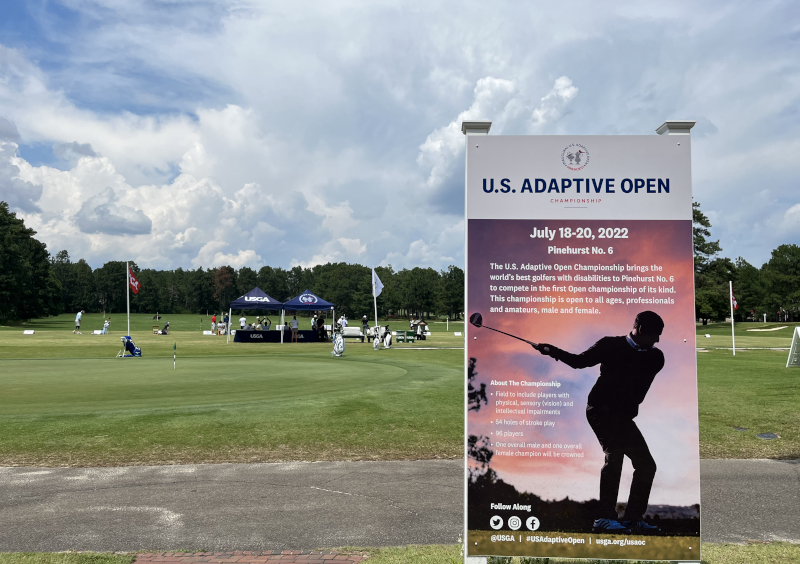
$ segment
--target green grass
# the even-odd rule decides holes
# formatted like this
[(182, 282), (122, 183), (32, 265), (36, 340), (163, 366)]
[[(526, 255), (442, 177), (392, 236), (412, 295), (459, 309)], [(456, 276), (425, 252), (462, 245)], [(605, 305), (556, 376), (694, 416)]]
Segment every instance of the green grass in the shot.
[[(209, 462), (450, 458), (462, 456), (463, 350), (404, 350), (423, 347), (461, 347), (464, 339), (453, 335), (464, 323), (452, 324), (448, 333), (443, 323), (431, 324), (433, 335), (426, 341), (374, 352), (370, 344), (348, 341), (344, 358), (330, 358), (331, 344), (240, 344), (201, 334), (199, 316), (169, 316), (174, 333), (165, 337), (151, 334), (152, 316), (139, 314), (132, 316), (133, 338), (145, 350), (142, 359), (115, 359), (122, 330), (108, 336), (72, 335), (72, 314), (32, 321), (25, 326), (37, 330), (34, 336), (24, 336), (18, 325), (0, 331), (0, 465), (89, 466)], [(733, 355), (724, 349), (698, 353), (701, 445), (702, 458), (800, 458), (800, 370), (785, 368), (786, 351), (752, 350)], [(698, 332), (712, 331), (722, 340), (728, 325), (698, 326)], [(789, 339), (793, 327), (777, 338), (759, 332), (751, 340)], [(85, 315), (86, 330), (102, 322), (101, 315)], [(781, 438), (766, 442), (755, 435), (764, 432), (775, 432)], [(172, 370), (172, 345), (177, 342), (178, 370)], [(404, 322), (395, 321), (393, 327), (404, 329)], [(739, 329), (760, 324), (738, 324)]]
[(349, 549), (367, 552), (370, 556), (366, 562), (372, 564), (463, 564), (463, 551), (461, 545), (411, 545), (404, 547), (370, 548)]
[[(796, 544), (781, 542), (770, 542), (766, 543), (730, 544), (702, 543), (702, 564), (795, 564), (800, 563), (800, 544)], [(645, 561), (595, 560), (578, 560), (549, 558), (501, 557), (490, 557), (487, 564), (657, 564)], [(440, 562), (449, 564), (449, 560), (441, 560)]]
[[(796, 326), (800, 324), (792, 322), (780, 323), (747, 323), (735, 323), (736, 347), (769, 348), (783, 347), (788, 348), (791, 344), (792, 336)], [(697, 324), (697, 346), (707, 348), (730, 348), (732, 344), (731, 327), (730, 323), (715, 323), (708, 325)], [(753, 331), (764, 329), (781, 329), (770, 331)]]
[[(411, 344), (377, 352), (368, 344), (349, 341), (343, 358), (330, 358), (331, 344), (226, 344), (224, 337), (204, 336), (197, 331), (178, 331), (166, 337), (133, 331), (133, 338), (145, 353), (141, 359), (114, 359), (120, 347), (118, 336), (75, 335), (56, 324), (27, 337), (18, 330), (0, 332), (0, 465), (71, 466), (102, 466), (204, 462), (241, 462), (301, 460), (372, 460), (449, 458), (462, 456), (462, 405), (463, 351), (455, 349), (410, 351)], [(173, 342), (178, 348), (177, 371), (172, 367)], [(437, 344), (434, 337), (424, 345)]]
[[(699, 405), (701, 454), (702, 458), (771, 458), (792, 459), (800, 457), (800, 368), (785, 368), (787, 355), (786, 351), (745, 351), (733, 357), (730, 351), (716, 350), (698, 354)], [(769, 441), (756, 438), (757, 433), (772, 432), (781, 438)], [(735, 427), (746, 428), (748, 431), (736, 431)]]
[[(800, 545), (780, 542), (770, 543), (726, 544), (702, 543), (703, 564), (800, 564)], [(461, 564), (463, 560), (461, 545), (424, 545), (417, 546), (378, 548), (349, 548), (340, 550), (347, 551), (368, 552), (371, 556), (367, 561), (372, 564)], [(130, 564), (134, 559), (134, 554), (82, 553), (0, 553), (0, 564)], [(581, 560), (491, 557), (488, 564), (638, 564), (633, 561)]]
[[(752, 543), (744, 544), (720, 544), (704, 542), (702, 546), (703, 564), (796, 564), (800, 563), (800, 544), (793, 544), (785, 542)], [(655, 562), (626, 560), (569, 560), (558, 558), (490, 557), (487, 564), (656, 564)], [(449, 559), (434, 562), (450, 563)]]

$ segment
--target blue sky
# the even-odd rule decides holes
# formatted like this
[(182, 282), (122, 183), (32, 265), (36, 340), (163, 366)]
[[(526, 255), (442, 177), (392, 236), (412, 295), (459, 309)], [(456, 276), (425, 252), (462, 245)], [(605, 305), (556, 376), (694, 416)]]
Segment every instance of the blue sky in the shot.
[(130, 259), (154, 268), (315, 264), (331, 260), (400, 267), (463, 265), (463, 140), (460, 119), (492, 119), (492, 134), (649, 134), (666, 119), (696, 119), (693, 135), (694, 190), (727, 256), (741, 256), (759, 267), (779, 243), (800, 243), (800, 109), (800, 11), (790, 2), (636, 2), (552, 4), (517, 2), (300, 2), (288, 3), (238, 1), (4, 0), (0, 28), (0, 193), (54, 252), (63, 248), (97, 266), (108, 260)]

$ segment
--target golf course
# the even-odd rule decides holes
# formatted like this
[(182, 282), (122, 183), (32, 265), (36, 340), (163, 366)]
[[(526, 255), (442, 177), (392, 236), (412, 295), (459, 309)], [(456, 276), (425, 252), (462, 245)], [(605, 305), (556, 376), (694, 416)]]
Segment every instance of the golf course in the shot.
[[(152, 335), (150, 316), (132, 316), (131, 336), (144, 353), (141, 358), (117, 358), (122, 332), (116, 331), (109, 335), (73, 334), (71, 315), (27, 323), (35, 335), (24, 335), (16, 327), (0, 330), (0, 393), (4, 398), (0, 419), (5, 430), (0, 439), (0, 465), (55, 466), (107, 466), (204, 462), (253, 462), (301, 460), (380, 460), (450, 458), (462, 456), (462, 380), (463, 349), (405, 350), (422, 347), (458, 347), (464, 338), (453, 336), (453, 329), (463, 331), (463, 324), (451, 324), (451, 333), (444, 335), (445, 324), (436, 324), (428, 340), (396, 345), (391, 349), (375, 352), (371, 344), (349, 340), (344, 357), (332, 359), (330, 343), (260, 344), (226, 343), (226, 336), (203, 335), (195, 316), (170, 316), (171, 335)], [(101, 315), (85, 315), (84, 327), (102, 326)], [(173, 351), (178, 359), (173, 369)]]
[[(86, 314), (81, 335), (73, 334), (73, 315), (46, 318), (0, 329), (0, 423), (5, 431), (0, 438), (0, 464), (8, 466), (111, 466), (155, 464), (313, 460), (392, 460), (458, 458), (463, 454), (463, 336), (463, 323), (432, 323), (429, 339), (375, 351), (371, 344), (348, 340), (344, 357), (332, 359), (330, 343), (256, 344), (227, 342), (224, 336), (201, 334), (211, 321), (198, 315), (172, 315), (161, 319), (170, 321), (171, 333), (166, 336), (152, 334), (153, 315), (131, 315), (131, 336), (144, 353), (141, 358), (117, 358), (125, 316), (114, 316), (110, 335), (93, 335), (90, 328), (103, 326), (101, 314)], [(702, 458), (800, 458), (800, 416), (796, 408), (800, 394), (800, 382), (793, 368), (785, 368), (787, 351), (769, 349), (790, 346), (793, 323), (775, 331), (746, 331), (781, 325), (737, 324), (737, 347), (753, 347), (730, 352), (730, 325), (698, 326), (698, 375)], [(756, 437), (761, 433), (772, 433), (780, 437), (771, 441)], [(388, 322), (392, 329), (406, 329), (404, 321)], [(34, 335), (23, 335), (22, 329), (34, 329)]]

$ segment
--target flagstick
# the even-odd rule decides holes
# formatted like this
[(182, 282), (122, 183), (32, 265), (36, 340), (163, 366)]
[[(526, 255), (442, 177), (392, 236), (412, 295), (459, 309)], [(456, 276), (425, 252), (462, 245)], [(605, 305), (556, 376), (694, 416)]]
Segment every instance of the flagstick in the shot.
[(126, 290), (127, 312), (127, 335), (130, 336), (130, 295), (129, 297), (130, 291), (130, 274), (129, 265), (126, 260)]
[(176, 368), (176, 341), (174, 345), (173, 363), (174, 367), (173, 365), (174, 371)]
[(377, 297), (375, 294), (375, 285), (373, 281), (373, 297), (374, 303), (375, 323), (376, 327), (378, 326), (377, 309)]
[(732, 285), (732, 281), (729, 281), (730, 287), (730, 297), (729, 295), (730, 300), (731, 316), (732, 336), (733, 352), (733, 356), (735, 356), (735, 343), (734, 320), (733, 298)]

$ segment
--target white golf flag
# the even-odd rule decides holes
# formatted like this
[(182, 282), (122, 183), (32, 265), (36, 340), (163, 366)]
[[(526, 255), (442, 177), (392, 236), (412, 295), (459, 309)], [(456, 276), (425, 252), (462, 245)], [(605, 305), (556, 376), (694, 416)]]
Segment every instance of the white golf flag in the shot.
[(383, 289), (383, 285), (373, 267), (372, 272), (372, 276), (373, 296), (376, 297), (380, 295)]

